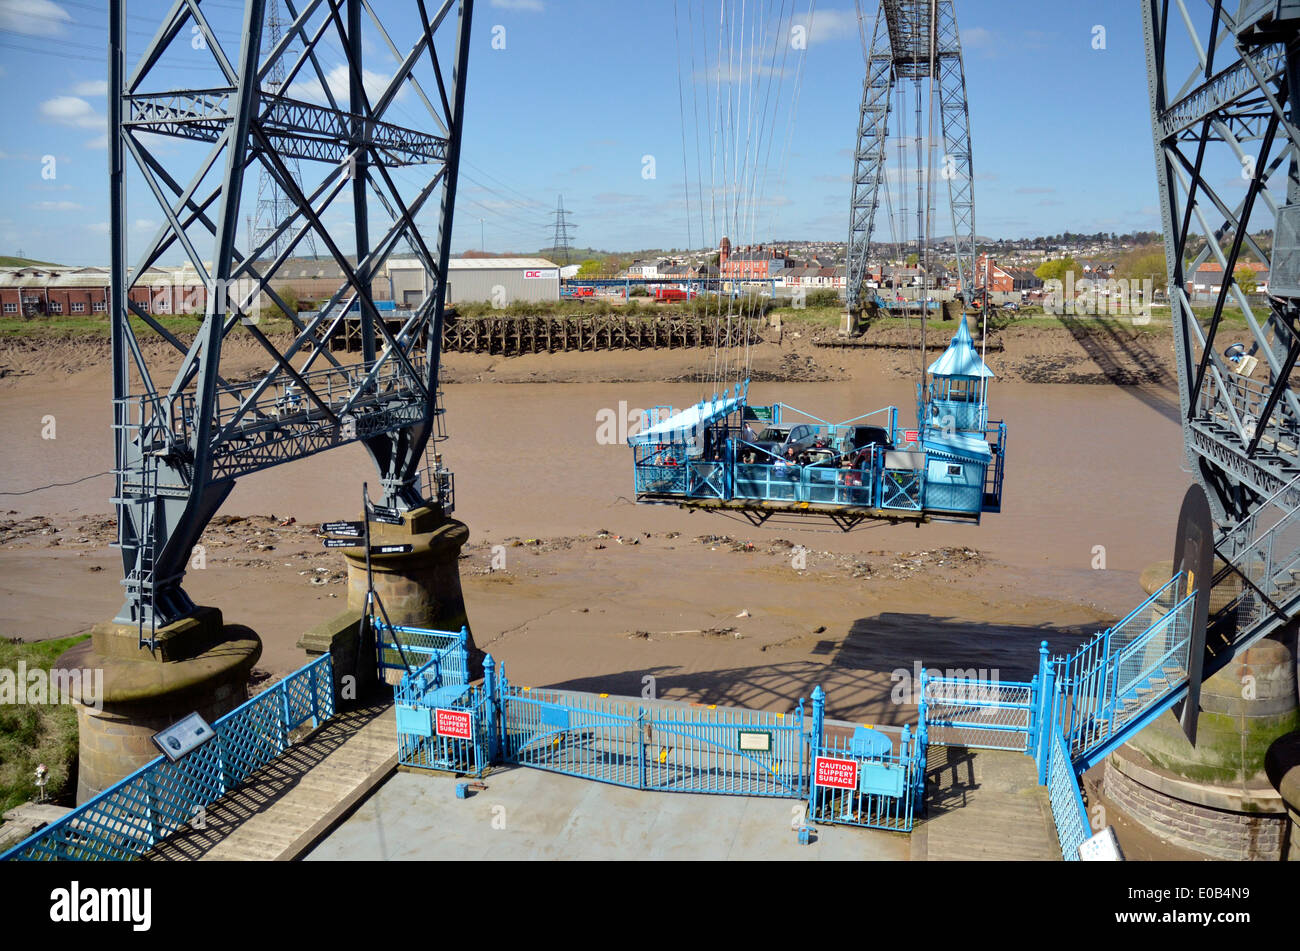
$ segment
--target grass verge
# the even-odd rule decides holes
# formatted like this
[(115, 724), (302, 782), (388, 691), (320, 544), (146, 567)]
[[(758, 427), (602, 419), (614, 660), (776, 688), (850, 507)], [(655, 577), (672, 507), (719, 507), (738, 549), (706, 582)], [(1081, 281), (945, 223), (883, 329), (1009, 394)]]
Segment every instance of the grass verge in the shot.
[[(35, 768), (43, 762), (48, 768), (47, 796), (52, 802), (70, 801), (75, 791), (72, 784), (73, 771), (78, 749), (78, 730), (74, 708), (68, 704), (21, 704), (0, 702), (0, 813), (38, 797), (38, 790), (35, 784)], [(0, 640), (0, 670), (13, 671), (16, 678), (19, 662), (25, 662), (26, 670), (40, 669), (48, 671), (56, 659), (69, 648), (87, 639), (89, 634), (29, 643)]]

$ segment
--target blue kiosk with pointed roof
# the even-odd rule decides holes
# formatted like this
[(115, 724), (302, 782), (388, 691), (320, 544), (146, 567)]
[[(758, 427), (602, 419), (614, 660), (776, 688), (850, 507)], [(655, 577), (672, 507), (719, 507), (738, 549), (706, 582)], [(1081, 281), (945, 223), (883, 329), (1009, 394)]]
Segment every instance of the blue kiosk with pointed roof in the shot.
[(976, 350), (964, 317), (946, 351), (928, 369), (929, 383), (918, 387), (918, 417), (921, 442), (926, 454), (925, 509), (937, 512), (972, 513), (1000, 511), (1006, 434), (1005, 423), (988, 420), (988, 383), (995, 377)]

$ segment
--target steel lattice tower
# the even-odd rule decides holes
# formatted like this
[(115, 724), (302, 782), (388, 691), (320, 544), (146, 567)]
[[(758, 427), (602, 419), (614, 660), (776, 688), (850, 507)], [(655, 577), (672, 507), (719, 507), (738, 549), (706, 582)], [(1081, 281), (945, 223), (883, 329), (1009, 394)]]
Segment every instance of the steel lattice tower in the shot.
[[(850, 312), (858, 308), (886, 173), (886, 149), (894, 89), (911, 87), (917, 96), (919, 136), (922, 85), (933, 83), (945, 149), (942, 177), (947, 181), (958, 272), (963, 298), (969, 306), (974, 294), (975, 232), (972, 158), (964, 66), (953, 0), (881, 0), (867, 57), (854, 162), (846, 274), (847, 302)], [(922, 227), (924, 211), (918, 190), (918, 227)]]
[[(1295, 108), (1300, 96), (1300, 5), (1290, 0), (1215, 1), (1190, 14), (1181, 0), (1142, 0), (1154, 140), (1187, 461), (1206, 493), (1229, 550), (1219, 550), (1225, 559), (1235, 556), (1232, 539), (1249, 537), (1250, 532), (1233, 533), (1270, 497), (1289, 510), (1300, 502), (1300, 403), (1290, 381), (1300, 350), (1300, 139)], [(1232, 276), (1246, 253), (1270, 267), (1268, 303), (1251, 302)], [(1208, 320), (1199, 320), (1192, 308), (1194, 276), (1207, 261), (1222, 268), (1224, 276)], [(1252, 373), (1242, 373), (1222, 351), (1236, 340), (1259, 362)], [(1228, 307), (1245, 315), (1247, 330), (1225, 340), (1222, 320)], [(1262, 237), (1272, 227), (1272, 246)], [(1206, 244), (1195, 251), (1198, 235)]]
[[(257, 197), (253, 222), (251, 242), (254, 246), (266, 243), (268, 251), (273, 257), (283, 251), (289, 240), (288, 232), (276, 233), (276, 225), (290, 216), (294, 203), (279, 186), (274, 176), (264, 167), (259, 170)], [(264, 82), (264, 93), (278, 95), (284, 91), (285, 75), (285, 60), (296, 55), (296, 49), (289, 47), (275, 61)], [(264, 32), (271, 48), (279, 47), (283, 36), (283, 21), (281, 17), (280, 0), (270, 0)], [(298, 190), (302, 187), (301, 167), (298, 158), (287, 158), (286, 164)], [(302, 243), (313, 258), (319, 256), (312, 232), (308, 231)]]
[(569, 229), (577, 226), (570, 223), (568, 218), (571, 213), (564, 209), (562, 195), (559, 195), (557, 210), (551, 214), (555, 219), (555, 225), (553, 245), (553, 250), (558, 254), (562, 250), (564, 254), (564, 265), (570, 265), (572, 243)]
[[(240, 476), (356, 441), (363, 442), (379, 469), (386, 505), (405, 510), (427, 504), (418, 478), (424, 450), (438, 423), (437, 388), (446, 273), (455, 202), (473, 2), (463, 0), (407, 0), (382, 5), (387, 14), (401, 7), (401, 32), (387, 30), (368, 0), (286, 0), (288, 23), (279, 42), (266, 42), (266, 0), (246, 0), (240, 15), (203, 0), (177, 0), (130, 65), (127, 58), (128, 0), (111, 0), (109, 86), (113, 381), (117, 511), (127, 597), (117, 620), (151, 629), (188, 616), (195, 606), (180, 585), (193, 546)], [(185, 258), (204, 294), (204, 320), (191, 344), (179, 340), (129, 294), (166, 255)], [(305, 321), (283, 303), (270, 282), (310, 232), (343, 274), (342, 284), (316, 315)], [(423, 263), (434, 292), (393, 331), (379, 316), (370, 286), (394, 248), (405, 240)], [(291, 202), (286, 214), (254, 248), (236, 246), (246, 172), (264, 168)], [(237, 329), (265, 349), (269, 370), (235, 381), (222, 370), (223, 342)], [(144, 245), (127, 249), (136, 209), (128, 204), (127, 176), (164, 222)], [(342, 365), (326, 341), (354, 308), (362, 336), (361, 362)], [(278, 344), (258, 327), (257, 307), (265, 296), (292, 322), (292, 340)], [(363, 69), (363, 22), (370, 42), (388, 47), (392, 76), (374, 85), (375, 70)], [(141, 349), (135, 325), (149, 327), (181, 355), (179, 369)], [(355, 233), (355, 257), (349, 257), (321, 216), (344, 209)], [(420, 129), (394, 123), (388, 113), (402, 91), (411, 91)], [(191, 88), (174, 89), (176, 74), (155, 69), (170, 50), (184, 58)], [(319, 82), (319, 102), (296, 100), (285, 94), (299, 76)], [(320, 179), (300, 189), (289, 164), (307, 162)], [(281, 58), (287, 68), (278, 86), (267, 83)], [(372, 205), (382, 210), (383, 225), (371, 227)], [(154, 135), (172, 139), (165, 150), (151, 147)], [(416, 224), (428, 204), (430, 222)], [(410, 39), (399, 52), (396, 36)]]

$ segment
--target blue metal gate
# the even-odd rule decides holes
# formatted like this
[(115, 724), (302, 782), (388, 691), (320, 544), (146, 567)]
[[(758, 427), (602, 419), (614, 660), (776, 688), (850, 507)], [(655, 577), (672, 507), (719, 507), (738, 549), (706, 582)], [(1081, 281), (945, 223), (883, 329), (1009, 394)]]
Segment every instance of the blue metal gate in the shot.
[(930, 741), (940, 745), (1028, 752), (1033, 751), (1038, 705), (1037, 682), (1012, 682), (974, 678), (936, 677), (923, 673), (919, 715), (928, 732)]
[[(462, 629), (452, 642), (428, 654), (428, 659), (418, 668), (405, 674), (394, 692), (400, 764), (410, 767), (449, 771), (475, 776), (483, 775), (495, 755), (497, 728), (492, 676), (487, 677), (483, 688), (467, 685), (468, 656), (466, 632)], [(490, 662), (484, 667), (490, 675)]]
[(808, 755), (802, 701), (792, 714), (674, 707), (649, 707), (605, 698), (516, 687), (501, 683), (503, 754), (507, 762), (639, 789), (683, 792), (797, 798), (805, 796)]
[(887, 734), (878, 731), (861, 729), (851, 738), (828, 738), (815, 747), (816, 753), (811, 764), (808, 818), (814, 822), (851, 825), (905, 832), (911, 832), (915, 816), (922, 804), (926, 755), (924, 742), (913, 739), (909, 728), (905, 727), (896, 749)]
[(503, 675), (501, 692), (502, 712), (502, 751), (506, 762), (642, 789), (646, 764), (638, 708), (602, 698), (569, 695), (509, 686)]
[(723, 710), (687, 708), (663, 708), (640, 712), (646, 729), (648, 763), (642, 789), (788, 798), (802, 798), (806, 787), (807, 741), (803, 724), (803, 700), (791, 715), (742, 710)]

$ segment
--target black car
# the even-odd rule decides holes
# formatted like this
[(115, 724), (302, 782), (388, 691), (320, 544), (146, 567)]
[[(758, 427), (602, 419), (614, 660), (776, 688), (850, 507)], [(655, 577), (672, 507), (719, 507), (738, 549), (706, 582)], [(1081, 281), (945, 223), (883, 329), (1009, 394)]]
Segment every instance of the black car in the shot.
[(845, 453), (854, 452), (874, 446), (878, 446), (888, 449), (894, 449), (891, 434), (887, 429), (877, 426), (853, 426), (842, 438), (839, 449)]

